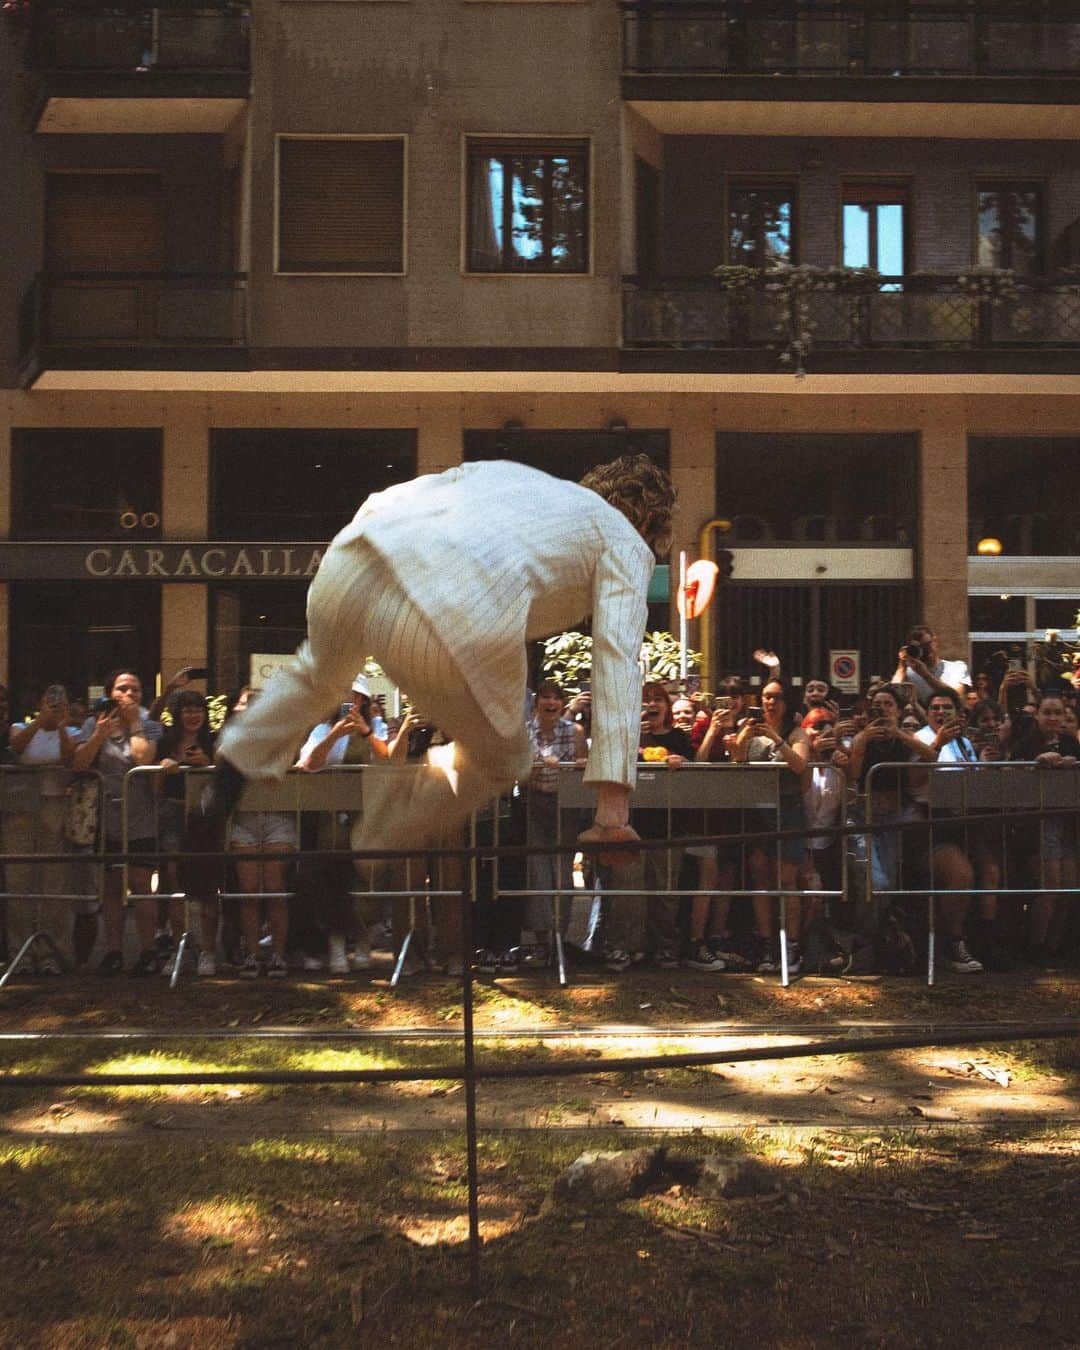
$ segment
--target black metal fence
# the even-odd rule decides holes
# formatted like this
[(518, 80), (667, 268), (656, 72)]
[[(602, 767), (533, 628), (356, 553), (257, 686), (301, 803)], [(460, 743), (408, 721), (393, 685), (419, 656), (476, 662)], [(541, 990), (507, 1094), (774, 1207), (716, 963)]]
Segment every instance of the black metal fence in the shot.
[(20, 356), (24, 359), (40, 346), (190, 346), (213, 347), (242, 345), (246, 338), (246, 301), (247, 275), (243, 273), (69, 273), (41, 272), (21, 302), (19, 321)]
[(1080, 74), (1080, 11), (1072, 3), (1001, 4), (986, 0), (910, 5), (901, 0), (868, 0), (864, 3), (822, 3), (818, 0), (731, 0), (709, 3), (680, 0), (640, 0), (623, 4), (623, 68), (627, 74), (749, 74), (901, 76), (1064, 76)]
[(1018, 281), (1006, 291), (980, 286), (977, 273), (886, 277), (872, 284), (826, 286), (809, 294), (804, 311), (792, 306), (782, 288), (764, 279), (737, 289), (726, 289), (717, 277), (623, 279), (623, 346), (631, 348), (785, 348), (806, 331), (814, 348), (951, 350), (1059, 348), (1080, 347), (1080, 283), (1073, 277), (1047, 277)]
[(134, 71), (209, 72), (216, 71), (243, 73), (250, 68), (250, 7), (223, 3), (105, 6), (34, 0), (32, 55), (35, 67), (47, 70), (118, 72)]

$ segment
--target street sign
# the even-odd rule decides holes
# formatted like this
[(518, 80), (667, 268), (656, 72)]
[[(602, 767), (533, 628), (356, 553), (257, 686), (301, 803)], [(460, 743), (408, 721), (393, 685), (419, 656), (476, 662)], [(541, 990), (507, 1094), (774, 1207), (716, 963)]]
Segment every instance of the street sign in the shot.
[(861, 658), (859, 650), (842, 650), (834, 649), (829, 651), (829, 683), (840, 692), (849, 693), (858, 693), (860, 685), (860, 672)]

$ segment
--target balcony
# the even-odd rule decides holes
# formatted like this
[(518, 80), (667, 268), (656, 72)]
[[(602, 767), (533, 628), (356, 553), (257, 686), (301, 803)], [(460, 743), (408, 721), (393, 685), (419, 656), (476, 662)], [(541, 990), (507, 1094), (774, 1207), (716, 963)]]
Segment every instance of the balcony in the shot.
[(55, 132), (221, 132), (227, 130), (248, 97), (250, 78), (250, 8), (244, 4), (220, 3), (93, 7), (50, 0), (39, 0), (34, 9), (30, 51), (32, 64), (42, 80), (35, 130)]
[[(775, 104), (827, 102), (1064, 105), (1080, 103), (1080, 7), (1075, 0), (1035, 0), (1027, 6), (995, 0), (946, 0), (916, 5), (905, 0), (837, 0), (623, 0), (623, 98), (632, 103), (731, 102)], [(1041, 135), (1041, 124), (1032, 123), (1032, 134)], [(821, 128), (808, 127), (806, 134), (821, 134)]]
[(885, 277), (873, 283), (839, 282), (810, 292), (801, 311), (782, 288), (763, 280), (726, 290), (716, 278), (623, 279), (623, 369), (774, 372), (797, 368), (799, 336), (809, 336), (805, 369), (822, 373), (927, 372), (1080, 373), (1080, 277), (1044, 277), (1003, 285), (974, 273)]
[(20, 369), (25, 387), (44, 369), (240, 369), (246, 366), (246, 273), (185, 273), (137, 274), (41, 273), (22, 299), (19, 316)]

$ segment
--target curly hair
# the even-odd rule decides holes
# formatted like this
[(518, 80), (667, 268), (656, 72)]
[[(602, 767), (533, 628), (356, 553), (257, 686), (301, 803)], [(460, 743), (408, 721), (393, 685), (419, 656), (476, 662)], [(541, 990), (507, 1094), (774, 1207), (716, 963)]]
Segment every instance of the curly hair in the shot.
[(649, 542), (671, 534), (671, 517), (676, 495), (670, 476), (644, 453), (624, 455), (608, 463), (595, 467), (580, 480), (581, 485), (597, 493), (622, 513)]

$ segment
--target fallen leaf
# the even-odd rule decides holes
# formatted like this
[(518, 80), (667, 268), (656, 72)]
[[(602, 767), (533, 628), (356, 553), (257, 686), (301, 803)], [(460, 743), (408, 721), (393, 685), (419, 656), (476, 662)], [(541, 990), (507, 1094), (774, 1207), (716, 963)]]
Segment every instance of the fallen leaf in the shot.
[(856, 1098), (857, 1101), (867, 1104), (872, 1104), (876, 1102), (876, 1097), (860, 1094), (858, 1094)]
[(963, 1240), (980, 1241), (988, 1241), (999, 1240), (1001, 1234), (994, 1232), (970, 1232), (962, 1234)]

